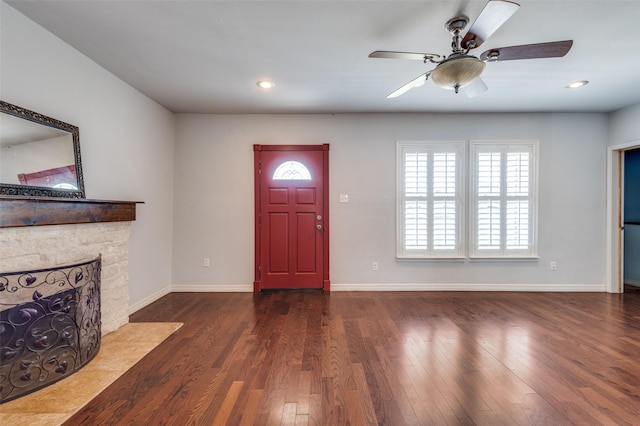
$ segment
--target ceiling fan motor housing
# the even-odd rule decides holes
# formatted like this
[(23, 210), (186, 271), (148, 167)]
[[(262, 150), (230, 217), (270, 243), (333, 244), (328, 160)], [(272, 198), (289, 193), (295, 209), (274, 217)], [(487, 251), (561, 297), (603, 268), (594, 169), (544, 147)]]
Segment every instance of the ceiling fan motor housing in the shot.
[(445, 29), (454, 36), (462, 32), (467, 25), (470, 20), (465, 16), (459, 16), (451, 19), (445, 23)]
[(462, 54), (453, 54), (446, 60), (439, 64), (432, 72), (430, 77), (435, 84), (443, 88), (456, 91), (460, 88), (466, 87), (481, 74), (486, 63), (474, 56)]

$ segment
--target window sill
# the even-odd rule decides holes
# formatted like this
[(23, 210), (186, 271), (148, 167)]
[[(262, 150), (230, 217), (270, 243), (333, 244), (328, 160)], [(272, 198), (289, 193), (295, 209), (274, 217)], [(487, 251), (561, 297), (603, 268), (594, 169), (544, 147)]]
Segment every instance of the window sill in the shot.
[(472, 262), (479, 262), (486, 261), (490, 262), (503, 261), (529, 261), (534, 262), (539, 260), (541, 258), (538, 256), (471, 256), (467, 259)]
[(439, 262), (468, 262), (472, 263), (489, 262), (504, 262), (502, 261), (511, 262), (515, 261), (528, 262), (537, 262), (541, 258), (538, 256), (502, 256), (504, 257), (496, 256), (491, 257), (489, 256), (472, 256), (468, 257), (462, 256), (443, 256), (435, 257), (437, 256), (430, 257), (408, 256), (396, 256), (396, 262), (428, 262), (432, 261)]
[(432, 261), (438, 261), (438, 262), (442, 261), (447, 262), (445, 261), (454, 262), (463, 262), (467, 261), (467, 258), (463, 256), (432, 256), (428, 257), (412, 256), (396, 256), (396, 260), (399, 262), (409, 262)]

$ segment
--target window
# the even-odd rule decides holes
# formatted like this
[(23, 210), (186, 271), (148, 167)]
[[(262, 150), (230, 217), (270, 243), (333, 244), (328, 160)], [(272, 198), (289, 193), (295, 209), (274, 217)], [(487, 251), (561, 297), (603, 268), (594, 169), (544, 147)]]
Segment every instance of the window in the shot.
[[(397, 146), (397, 258), (460, 258), (466, 256), (476, 258), (536, 257), (535, 223), (537, 203), (536, 175), (537, 142), (470, 142), (470, 165), (468, 173), (465, 164), (467, 142), (429, 142), (413, 143), (399, 142)], [(464, 195), (465, 182), (470, 189), (469, 199)], [(465, 223), (469, 223), (469, 232), (465, 233), (463, 228)]]
[(398, 249), (397, 256), (413, 258), (418, 257), (458, 257), (462, 255), (461, 247), (461, 213), (460, 209), (462, 198), (460, 170), (462, 164), (464, 144), (460, 143), (445, 143), (432, 142), (420, 144), (398, 143), (398, 156), (401, 160), (398, 169)]
[(273, 176), (273, 180), (311, 180), (311, 175), (307, 167), (301, 163), (296, 161), (286, 161), (278, 166), (274, 172)]
[(484, 257), (532, 257), (536, 255), (535, 234), (535, 217), (537, 201), (535, 183), (535, 164), (537, 144), (533, 142), (511, 143), (475, 142), (471, 144), (472, 192), (474, 196), (471, 206), (471, 256)]

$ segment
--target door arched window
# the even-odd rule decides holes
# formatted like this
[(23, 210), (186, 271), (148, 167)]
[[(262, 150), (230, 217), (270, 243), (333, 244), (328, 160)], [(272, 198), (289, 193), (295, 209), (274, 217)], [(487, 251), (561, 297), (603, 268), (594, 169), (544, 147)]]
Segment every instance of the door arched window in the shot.
[(311, 175), (307, 167), (303, 164), (299, 162), (295, 161), (286, 161), (278, 166), (274, 172), (273, 176), (273, 180), (311, 180)]

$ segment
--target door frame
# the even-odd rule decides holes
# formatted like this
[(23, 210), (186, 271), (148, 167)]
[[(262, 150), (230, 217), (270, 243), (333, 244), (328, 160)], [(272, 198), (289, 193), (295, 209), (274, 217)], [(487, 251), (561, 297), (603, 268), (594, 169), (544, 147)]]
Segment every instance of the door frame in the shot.
[(610, 293), (624, 293), (623, 277), (624, 267), (624, 234), (622, 230), (624, 215), (623, 209), (624, 193), (623, 177), (624, 169), (624, 151), (640, 148), (640, 140), (636, 140), (624, 144), (609, 146), (607, 150), (607, 175), (606, 216), (606, 255), (605, 278), (605, 290)]
[(256, 293), (261, 291), (261, 236), (259, 218), (260, 218), (261, 198), (261, 175), (260, 171), (261, 163), (261, 151), (323, 151), (323, 165), (322, 169), (323, 177), (323, 208), (322, 215), (324, 219), (322, 236), (323, 246), (322, 252), (323, 260), (322, 271), (323, 291), (330, 291), (329, 258), (329, 144), (315, 145), (269, 145), (253, 144), (254, 156), (254, 194), (255, 200), (254, 231), (255, 235), (254, 258), (254, 280), (253, 291)]

